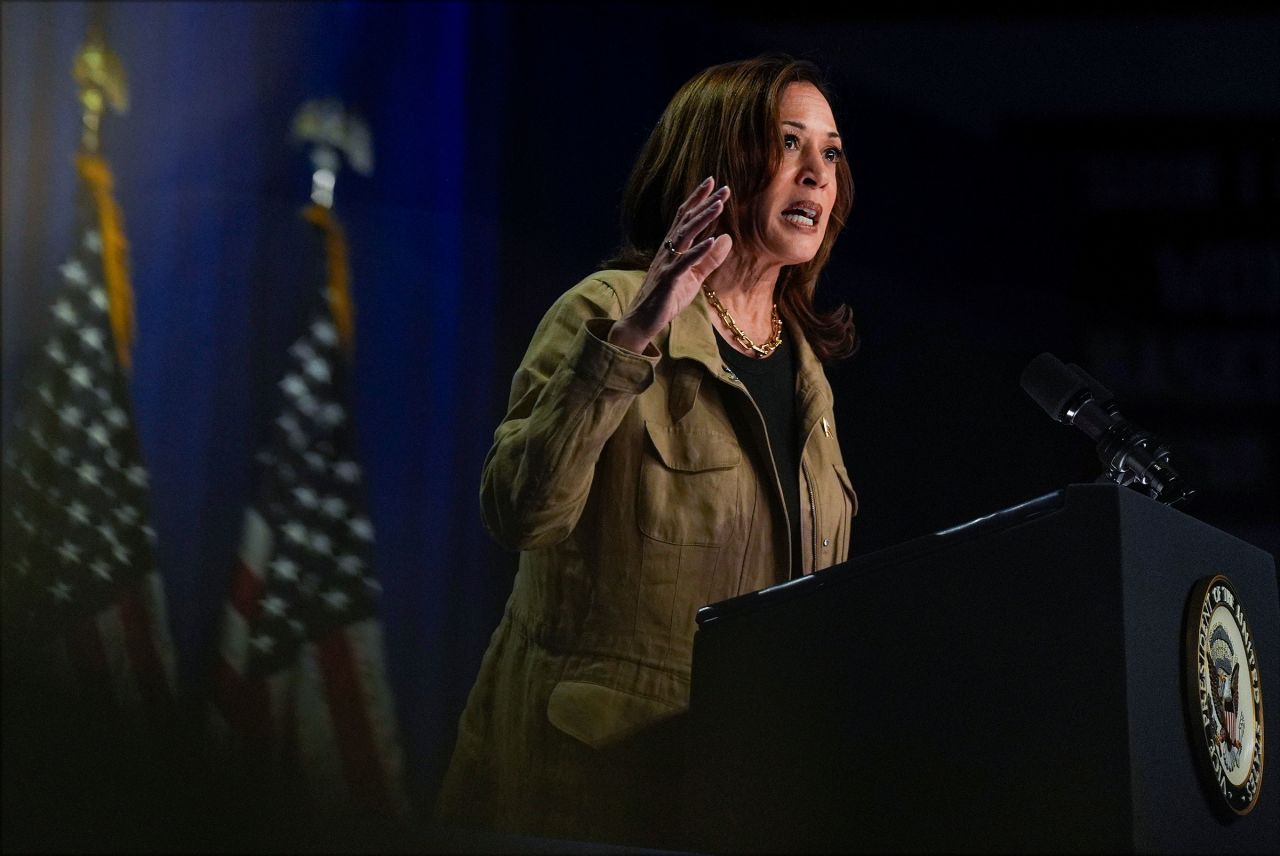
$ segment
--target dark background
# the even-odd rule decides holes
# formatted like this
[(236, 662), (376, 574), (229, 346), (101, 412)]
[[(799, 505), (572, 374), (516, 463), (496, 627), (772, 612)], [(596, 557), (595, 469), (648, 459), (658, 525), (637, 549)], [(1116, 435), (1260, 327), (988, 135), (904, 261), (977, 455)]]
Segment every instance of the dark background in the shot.
[(615, 248), (619, 197), (633, 158), (675, 88), (704, 66), (778, 49), (817, 61), (828, 71), (858, 193), (853, 214), (820, 285), (820, 302), (850, 303), (863, 343), (856, 357), (829, 370), (845, 454), (861, 503), (853, 549), (865, 553), (1097, 476), (1101, 468), (1083, 434), (1051, 422), (1018, 388), (1021, 369), (1042, 350), (1083, 366), (1115, 392), (1127, 416), (1168, 440), (1176, 466), (1200, 493), (1185, 511), (1275, 554), (1280, 547), (1277, 491), (1280, 419), (1280, 15), (1248, 4), (1154, 14), (1127, 3), (1017, 10), (979, 2), (964, 16), (917, 4), (771, 4), (749, 12), (730, 4), (3, 3), (3, 418), (7, 443), (21, 379), (38, 351), (71, 230), (78, 115), (69, 64), (94, 18), (129, 71), (131, 112), (106, 119), (105, 143), (129, 237), (139, 324), (132, 386), (185, 696), (201, 698), (245, 505), (253, 496), (252, 454), (272, 413), (286, 348), (303, 324), (310, 294), (296, 213), (310, 189), (307, 157), (287, 142), (290, 116), (303, 99), (334, 94), (364, 115), (374, 133), (375, 175), (339, 174), (336, 208), (348, 227), (357, 315), (356, 410), (377, 538), (389, 669), (418, 806), (428, 807), (451, 750), (454, 724), (510, 585), (516, 557), (493, 546), (478, 521), (478, 476), (516, 364), (543, 310)]

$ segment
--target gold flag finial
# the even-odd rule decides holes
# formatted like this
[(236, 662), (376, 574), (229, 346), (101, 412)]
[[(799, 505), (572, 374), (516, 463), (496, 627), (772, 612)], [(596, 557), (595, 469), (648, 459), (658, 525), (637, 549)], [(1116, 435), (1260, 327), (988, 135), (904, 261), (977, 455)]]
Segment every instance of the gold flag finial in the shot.
[(314, 203), (325, 208), (332, 208), (336, 176), (341, 164), (340, 153), (346, 156), (347, 163), (359, 174), (367, 176), (373, 173), (373, 157), (371, 133), (363, 119), (349, 111), (338, 99), (310, 99), (301, 105), (292, 118), (292, 136), (295, 141), (309, 145), (313, 170), (311, 198)]
[(118, 56), (107, 47), (99, 27), (91, 26), (85, 43), (76, 54), (72, 69), (72, 76), (79, 86), (79, 98), (83, 112), (82, 150), (93, 154), (98, 150), (101, 118), (108, 106), (117, 114), (124, 114), (128, 108), (127, 82), (122, 62)]

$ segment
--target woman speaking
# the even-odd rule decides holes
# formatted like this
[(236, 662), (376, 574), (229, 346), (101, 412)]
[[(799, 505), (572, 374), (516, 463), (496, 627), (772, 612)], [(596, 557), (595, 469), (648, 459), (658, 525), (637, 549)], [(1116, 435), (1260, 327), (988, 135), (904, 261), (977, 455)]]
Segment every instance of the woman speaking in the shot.
[(502, 544), (522, 552), (514, 587), (459, 724), (457, 743), (437, 809), (445, 822), (557, 837), (661, 846), (675, 844), (683, 754), (677, 716), (687, 707), (696, 609), (846, 560), (856, 498), (843, 462), (823, 363), (851, 354), (855, 337), (848, 307), (823, 314), (814, 308), (814, 288), (852, 204), (853, 185), (820, 71), (808, 62), (772, 55), (708, 68), (678, 90), (648, 139), (630, 176), (623, 205), (624, 239), (620, 254), (561, 296), (544, 316), (513, 379), (509, 404), (484, 465), (481, 495), (484, 524)]

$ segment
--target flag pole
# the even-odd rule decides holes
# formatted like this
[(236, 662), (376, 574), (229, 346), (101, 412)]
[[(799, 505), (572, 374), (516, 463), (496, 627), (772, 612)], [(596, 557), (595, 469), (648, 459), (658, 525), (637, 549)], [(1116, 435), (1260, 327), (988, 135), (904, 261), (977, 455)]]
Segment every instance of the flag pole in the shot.
[(119, 116), (127, 113), (129, 107), (127, 80), (120, 57), (107, 47), (100, 24), (90, 24), (85, 42), (76, 54), (73, 62), (72, 75), (79, 87), (79, 102), (82, 108), (82, 127), (81, 150), (84, 154), (93, 155), (99, 151), (101, 120), (108, 107)]
[(106, 44), (100, 24), (90, 24), (86, 41), (76, 54), (72, 66), (72, 76), (79, 87), (79, 102), (82, 108), (82, 132), (80, 149), (75, 158), (77, 170), (90, 188), (96, 209), (102, 241), (103, 274), (117, 359), (126, 372), (131, 371), (131, 348), (135, 330), (134, 307), (128, 262), (128, 245), (124, 234), (122, 214), (112, 194), (113, 178), (109, 167), (100, 154), (102, 118), (108, 107), (118, 115), (126, 114), (129, 106), (127, 81), (122, 61)]
[(333, 210), (337, 174), (342, 166), (342, 154), (355, 172), (367, 176), (373, 172), (372, 138), (366, 123), (357, 115), (347, 110), (339, 100), (331, 99), (310, 99), (301, 105), (293, 117), (292, 134), (294, 140), (308, 146), (312, 169), (311, 204), (302, 209), (302, 217), (320, 229), (324, 236), (326, 257), (326, 290), (331, 314), (345, 352), (350, 356), (354, 345), (354, 305), (350, 292), (349, 255), (344, 231)]

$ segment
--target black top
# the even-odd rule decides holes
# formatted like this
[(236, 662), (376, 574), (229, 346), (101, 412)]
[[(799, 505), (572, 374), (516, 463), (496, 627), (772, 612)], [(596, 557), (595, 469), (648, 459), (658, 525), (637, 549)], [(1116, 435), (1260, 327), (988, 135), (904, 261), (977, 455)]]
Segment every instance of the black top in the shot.
[[(763, 417), (775, 466), (780, 480), (791, 533), (792, 557), (792, 576), (802, 575), (800, 534), (799, 457), (795, 401), (795, 358), (789, 335), (784, 332), (782, 342), (769, 357), (762, 359), (742, 354), (726, 342), (717, 332), (717, 344), (727, 367), (743, 382)], [(749, 433), (750, 425), (734, 424), (740, 433)]]

